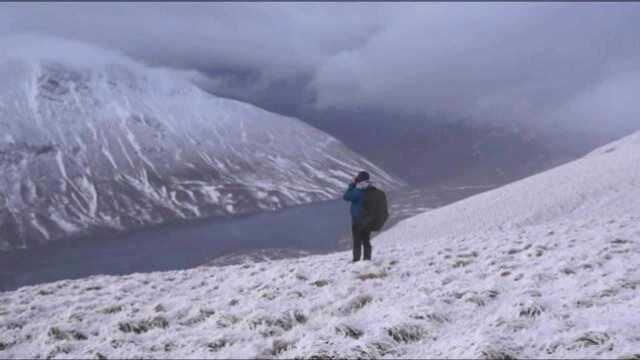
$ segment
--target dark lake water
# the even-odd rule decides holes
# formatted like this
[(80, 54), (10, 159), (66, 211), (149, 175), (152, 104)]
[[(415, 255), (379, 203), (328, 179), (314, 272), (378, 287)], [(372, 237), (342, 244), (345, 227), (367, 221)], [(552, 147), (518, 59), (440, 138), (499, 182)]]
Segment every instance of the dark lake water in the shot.
[(124, 274), (168, 270), (185, 269), (201, 265), (212, 259), (229, 253), (252, 249), (275, 248), (303, 249), (312, 252), (328, 252), (336, 248), (336, 240), (349, 230), (348, 204), (342, 201), (329, 201), (288, 208), (277, 212), (268, 212), (230, 218), (219, 218), (147, 228), (126, 234), (120, 234), (116, 238), (95, 240), (85, 239), (63, 244), (59, 243), (35, 249), (0, 255), (0, 290), (8, 290), (23, 286), (65, 279), (81, 278), (97, 274)]
[[(12, 290), (24, 286), (66, 279), (76, 279), (98, 274), (120, 275), (133, 273), (185, 269), (192, 268), (229, 254), (247, 252), (263, 249), (285, 249), (302, 250), (312, 253), (327, 253), (337, 250), (339, 239), (344, 239), (350, 235), (349, 205), (341, 200), (336, 200), (293, 207), (275, 212), (267, 212), (228, 218), (204, 219), (185, 223), (163, 225), (98, 239), (87, 239), (58, 243), (34, 249), (0, 254), (0, 291)], [(392, 216), (389, 222), (388, 227), (400, 220), (427, 209), (440, 206), (481, 191), (487, 188), (457, 188), (430, 190), (407, 190), (389, 195)]]

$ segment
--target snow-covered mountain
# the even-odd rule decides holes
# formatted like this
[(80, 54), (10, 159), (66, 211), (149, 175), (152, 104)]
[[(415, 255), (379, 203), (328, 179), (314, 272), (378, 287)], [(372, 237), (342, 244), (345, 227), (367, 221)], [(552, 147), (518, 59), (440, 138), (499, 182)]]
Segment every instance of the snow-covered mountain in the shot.
[(637, 295), (640, 280), (640, 132), (595, 151), (584, 158), (512, 184), (403, 221), (374, 239), (374, 262), (351, 264), (349, 252), (302, 258), (220, 267), (203, 266), (192, 270), (120, 276), (95, 276), (87, 279), (38, 285), (0, 294), (0, 357), (165, 358), (446, 358), (640, 358), (640, 299)]
[(217, 215), (228, 215), (270, 209), (337, 197), (357, 171), (368, 168), (382, 186), (393, 187), (399, 182), (328, 135), (298, 120), (270, 113), (245, 103), (216, 97), (194, 86), (184, 73), (147, 67), (111, 51), (60, 39), (22, 37), (3, 40), (5, 51), (0, 57), (0, 250), (8, 250), (101, 230), (124, 229), (171, 220)]

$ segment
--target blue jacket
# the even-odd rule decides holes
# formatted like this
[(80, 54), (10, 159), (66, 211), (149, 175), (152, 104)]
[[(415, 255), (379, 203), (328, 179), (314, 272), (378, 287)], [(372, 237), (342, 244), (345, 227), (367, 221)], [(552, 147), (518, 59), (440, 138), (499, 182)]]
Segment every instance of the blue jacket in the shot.
[(351, 215), (353, 220), (358, 220), (362, 215), (363, 211), (364, 191), (355, 187), (355, 184), (351, 183), (348, 188), (345, 192), (343, 196), (343, 200), (351, 202)]

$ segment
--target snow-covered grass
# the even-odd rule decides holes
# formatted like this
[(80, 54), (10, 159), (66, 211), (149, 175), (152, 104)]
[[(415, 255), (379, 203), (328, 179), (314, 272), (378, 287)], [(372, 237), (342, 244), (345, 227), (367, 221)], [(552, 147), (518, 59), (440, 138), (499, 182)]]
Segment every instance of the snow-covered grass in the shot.
[(519, 182), (404, 221), (374, 240), (374, 261), (351, 264), (349, 252), (223, 267), (205, 266), (186, 271), (96, 277), (34, 286), (0, 294), (0, 357), (143, 358), (243, 358), (260, 357), (299, 358), (435, 358), (449, 357), (505, 359), (514, 358), (597, 358), (640, 357), (640, 241), (640, 134), (636, 134), (575, 162)]

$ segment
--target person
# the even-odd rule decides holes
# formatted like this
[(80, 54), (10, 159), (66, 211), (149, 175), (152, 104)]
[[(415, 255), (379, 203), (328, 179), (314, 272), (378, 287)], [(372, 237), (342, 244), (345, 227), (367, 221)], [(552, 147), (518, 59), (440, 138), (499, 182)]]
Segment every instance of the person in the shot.
[(370, 217), (364, 206), (365, 192), (372, 187), (369, 174), (365, 171), (361, 171), (348, 186), (343, 196), (344, 200), (351, 203), (350, 211), (352, 219), (353, 255), (353, 263), (361, 260), (362, 249), (364, 249), (363, 260), (371, 260), (372, 248), (370, 241), (371, 231)]

